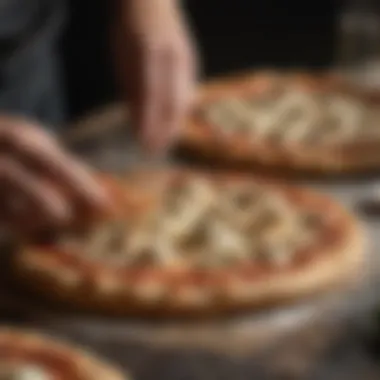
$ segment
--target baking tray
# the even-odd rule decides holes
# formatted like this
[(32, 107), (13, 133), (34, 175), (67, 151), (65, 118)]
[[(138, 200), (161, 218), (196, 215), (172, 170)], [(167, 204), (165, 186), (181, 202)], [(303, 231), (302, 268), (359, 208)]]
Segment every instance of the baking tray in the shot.
[[(15, 288), (4, 273), (2, 290), (0, 294), (0, 314), (3, 320), (34, 327), (65, 336), (89, 346), (125, 366), (139, 379), (161, 378), (176, 379), (274, 379), (279, 378), (326, 379), (334, 372), (334, 379), (344, 375), (346, 379), (362, 379), (356, 374), (380, 375), (376, 363), (376, 356), (369, 355), (367, 351), (372, 329), (370, 317), (379, 297), (376, 291), (379, 286), (378, 274), (380, 267), (376, 249), (379, 243), (380, 219), (367, 213), (366, 203), (378, 185), (376, 174), (359, 178), (345, 178), (341, 180), (323, 179), (291, 179), (319, 189), (337, 198), (360, 217), (370, 239), (366, 254), (365, 275), (360, 287), (346, 289), (283, 308), (254, 313), (225, 320), (192, 323), (177, 321), (154, 322), (131, 319), (113, 319), (89, 316), (72, 310), (61, 310)], [(96, 112), (73, 126), (63, 138), (71, 150), (98, 169), (116, 173), (121, 173), (139, 164), (138, 150), (133, 146), (133, 139), (128, 129), (127, 114), (121, 105), (112, 105)], [(7, 259), (3, 254), (4, 262), (1, 266), (6, 273)], [(192, 161), (180, 164), (194, 164)], [(177, 160), (173, 159), (172, 164), (177, 164)]]

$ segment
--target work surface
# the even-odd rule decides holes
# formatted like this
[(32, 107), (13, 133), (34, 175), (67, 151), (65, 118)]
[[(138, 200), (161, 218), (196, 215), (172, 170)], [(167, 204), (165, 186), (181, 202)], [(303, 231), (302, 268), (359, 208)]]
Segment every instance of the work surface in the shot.
[[(377, 279), (380, 268), (376, 250), (380, 242), (380, 215), (368, 213), (367, 205), (372, 199), (378, 183), (380, 200), (380, 174), (358, 178), (297, 180), (331, 194), (356, 213), (363, 222), (370, 241), (366, 251), (365, 281), (359, 289), (337, 293), (284, 309), (240, 317), (233, 320), (191, 324), (172, 321), (157, 323), (146, 321), (126, 320), (120, 321), (80, 316), (73, 312), (62, 312), (10, 288), (5, 289), (0, 298), (4, 323), (17, 319), (18, 324), (38, 327), (70, 338), (89, 346), (131, 370), (137, 380), (154, 379), (202, 379), (206, 380), (239, 379), (358, 379), (380, 379), (380, 353), (377, 360), (374, 326), (371, 319), (380, 296), (376, 290), (380, 283)], [(123, 171), (138, 163), (138, 153), (126, 130), (126, 119), (121, 108), (116, 106), (97, 113), (84, 121), (65, 139), (71, 148), (92, 164), (102, 169), (117, 172)]]

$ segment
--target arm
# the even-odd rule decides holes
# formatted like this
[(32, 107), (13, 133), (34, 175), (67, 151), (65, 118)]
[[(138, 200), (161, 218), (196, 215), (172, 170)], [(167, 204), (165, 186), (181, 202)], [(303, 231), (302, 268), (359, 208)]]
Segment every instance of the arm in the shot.
[(150, 149), (156, 151), (164, 151), (176, 135), (185, 117), (192, 99), (196, 77), (196, 51), (180, 5), (178, 0), (118, 0), (115, 10), (112, 38), (115, 56), (116, 70), (120, 84), (131, 109), (132, 121), (143, 143)]

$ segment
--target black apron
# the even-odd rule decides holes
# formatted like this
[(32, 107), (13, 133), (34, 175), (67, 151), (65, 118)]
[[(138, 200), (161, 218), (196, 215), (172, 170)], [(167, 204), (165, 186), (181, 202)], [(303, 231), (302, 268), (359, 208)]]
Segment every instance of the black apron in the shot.
[(64, 18), (64, 8), (61, 0), (0, 0), (0, 113), (16, 114), (33, 118), (45, 123), (58, 127), (64, 121), (63, 103), (59, 72), (59, 65), (56, 48), (56, 44)]

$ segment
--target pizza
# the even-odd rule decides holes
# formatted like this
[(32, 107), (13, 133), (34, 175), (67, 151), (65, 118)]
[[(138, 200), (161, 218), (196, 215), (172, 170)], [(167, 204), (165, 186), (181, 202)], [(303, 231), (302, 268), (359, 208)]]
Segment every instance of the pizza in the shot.
[[(287, 302), (342, 284), (357, 276), (362, 256), (362, 235), (355, 218), (327, 196), (304, 189), (241, 175), (174, 170), (140, 172), (118, 181), (113, 187), (119, 198), (121, 192), (128, 201), (120, 201), (118, 216), (98, 224), (90, 229), (63, 234), (54, 244), (26, 245), (14, 258), (15, 273), (22, 283), (53, 300), (94, 312), (116, 315), (172, 316), (191, 317), (229, 314)], [(151, 184), (161, 181), (160, 192)]]
[(107, 364), (104, 363), (82, 351), (60, 343), (53, 339), (41, 336), (37, 334), (16, 329), (4, 328), (0, 328), (0, 380), (75, 380), (122, 380), (127, 378)]
[(214, 81), (204, 85), (201, 89), (192, 114), (180, 137), (177, 149), (190, 156), (228, 165), (245, 165), (319, 172), (349, 172), (380, 167), (380, 115), (379, 100), (375, 93), (370, 94), (356, 88), (329, 74), (267, 73), (263, 72)]

